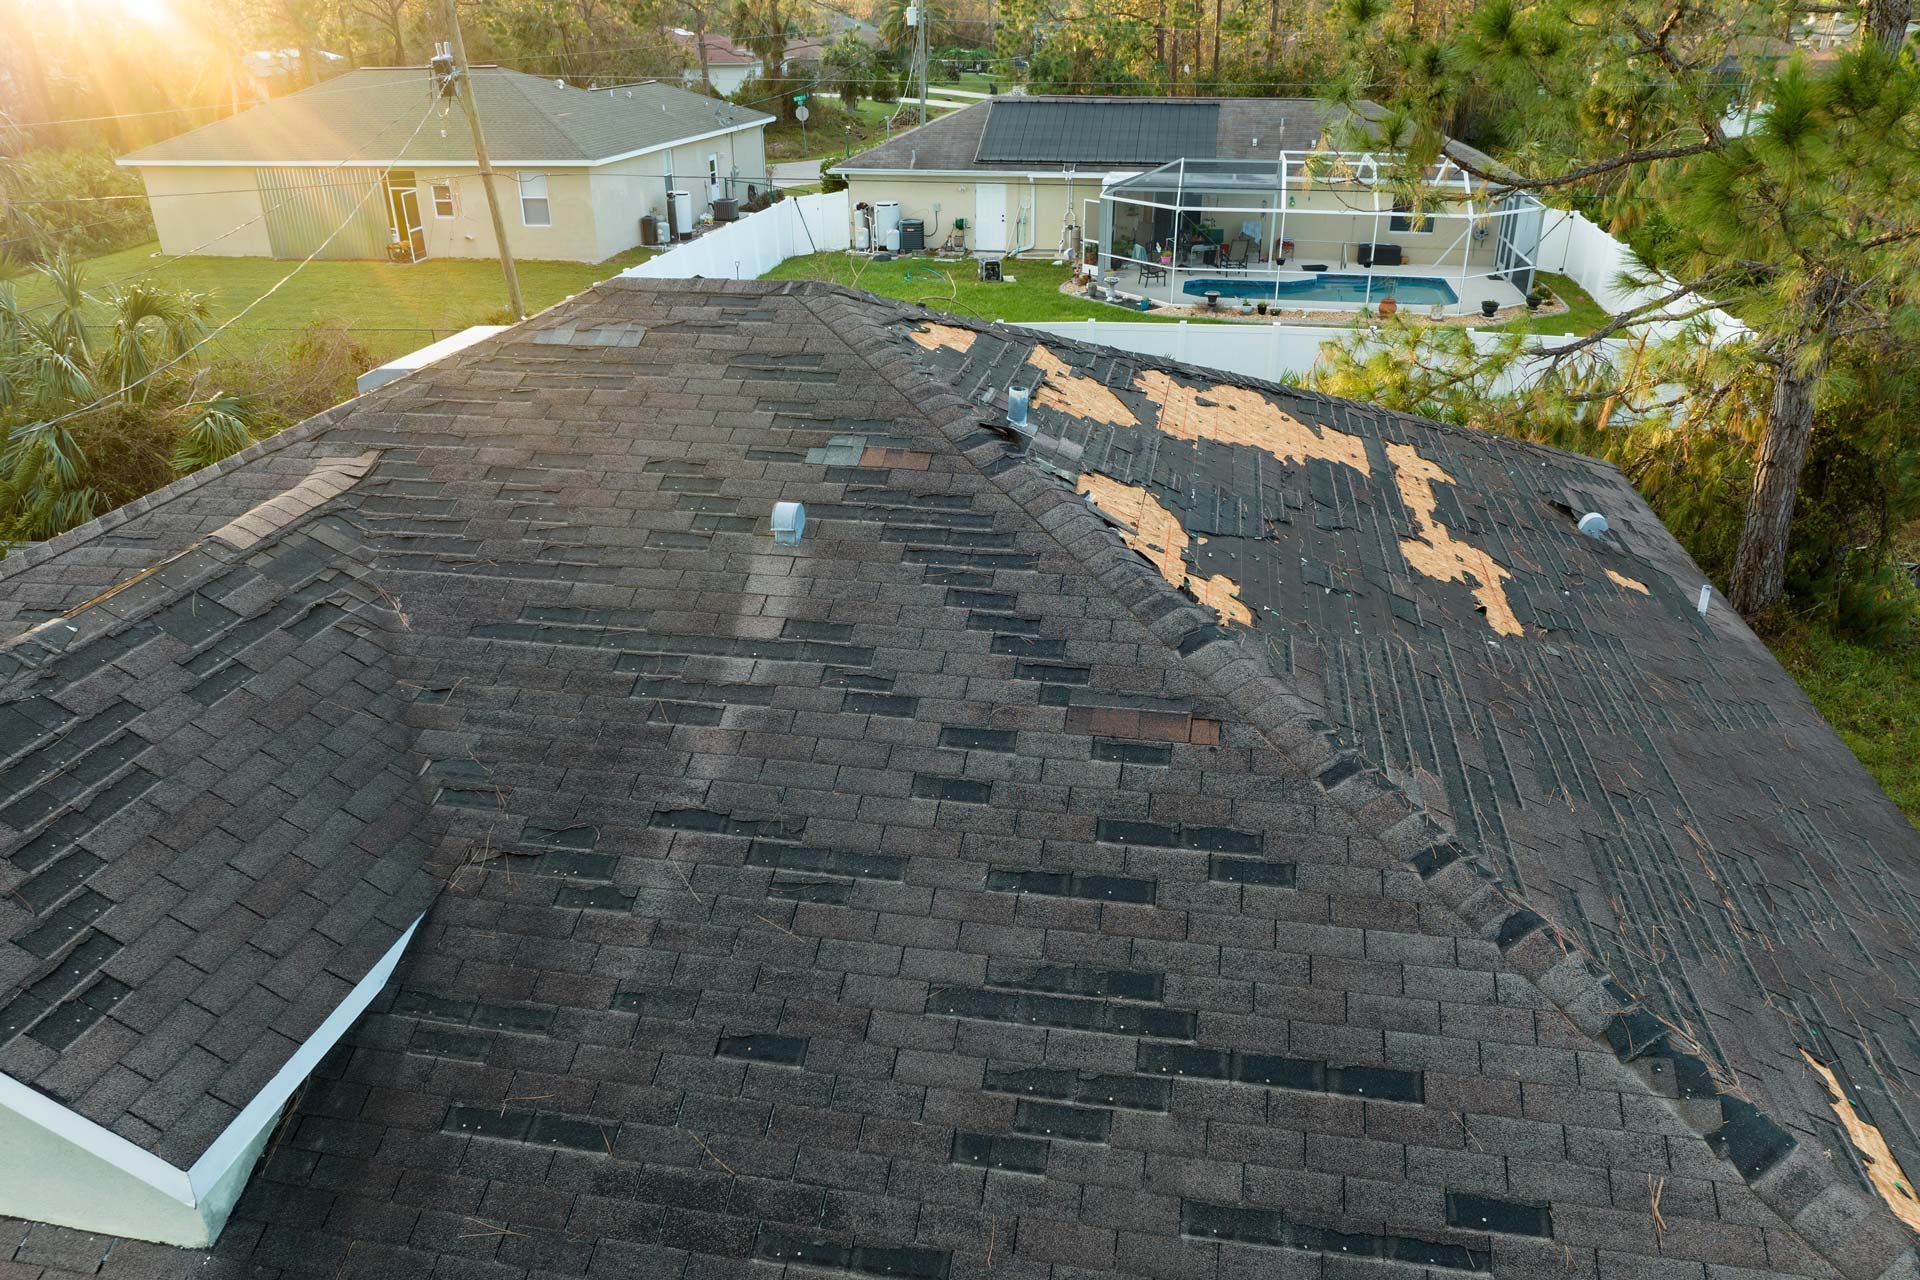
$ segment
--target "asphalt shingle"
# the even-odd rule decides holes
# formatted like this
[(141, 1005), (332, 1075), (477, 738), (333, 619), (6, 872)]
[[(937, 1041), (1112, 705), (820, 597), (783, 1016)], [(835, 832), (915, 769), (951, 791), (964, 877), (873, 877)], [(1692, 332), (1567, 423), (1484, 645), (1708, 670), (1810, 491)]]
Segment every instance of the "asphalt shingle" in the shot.
[[(1029, 447), (982, 429), (1005, 391), (982, 371), (1035, 342), (818, 285), (616, 281), (284, 437), (154, 505), (181, 517), (159, 560), (260, 502), (259, 467), (289, 489), (325, 457), (379, 451), (369, 475), (256, 550), (183, 581), (232, 615), (192, 644), (140, 613), (112, 626), (201, 681), (238, 662), (252, 674), (207, 704), (176, 695), (151, 753), (178, 739), (149, 830), (68, 889), (68, 907), (139, 848), (152, 871), (70, 928), (154, 948), (107, 1017), (140, 1034), (80, 1098), (156, 1133), (253, 1077), (247, 1026), (293, 1036), (385, 930), (404, 927), (416, 877), (443, 884), (390, 987), (324, 1063), (212, 1254), (177, 1255), (192, 1274), (740, 1274), (1228, 1276), (1282, 1271), (1588, 1276), (1722, 1266), (1766, 1275), (1897, 1275), (1911, 1249), (1841, 1159), (1826, 1160), (1813, 1096), (1780, 1092), (1764, 1025), (1714, 1038), (1762, 1107), (1720, 1088), (1721, 1062), (1652, 1033), (1682, 979), (1709, 996), (1734, 980), (1682, 949), (1603, 972), (1563, 946), (1606, 905), (1595, 870), (1570, 919), (1554, 891), (1581, 826), (1630, 845), (1650, 876), (1674, 785), (1700, 822), (1744, 821), (1762, 780), (1819, 833), (1843, 804), (1885, 860), (1915, 841), (1742, 627), (1671, 602), (1690, 568), (1619, 477), (1589, 462), (1321, 399), (1059, 345)], [(1190, 535), (1180, 580), (1259, 616), (1228, 628), (1167, 580), (1165, 548), (1135, 550), (1057, 475), (1096, 471), (1182, 513), (1202, 484), (1289, 518), (1259, 538)], [(1741, 782), (1687, 718), (1716, 697), (1633, 699), (1626, 670), (1762, 707), (1793, 754), (1746, 734), (1712, 738), (1758, 781)], [(55, 680), (9, 688), (26, 754), (117, 706), (126, 681), (67, 711)], [(121, 525), (80, 532), (0, 573), (0, 599), (53, 596)], [(1522, 633), (1498, 635), (1474, 575), (1421, 572), (1415, 521), (1429, 544), (1494, 555)], [(1589, 548), (1542, 495), (1574, 488), (1608, 507), (1623, 544)], [(93, 1264), (48, 1228), (5, 1225), (16, 1266)], [(1848, 920), (1890, 968), (1911, 953), (1879, 902), (1848, 901)], [(1362, 439), (1368, 477), (1321, 458), (1253, 466), (1241, 450), (1345, 448), (1333, 433)], [(1098, 424), (1062, 408), (1082, 377), (1112, 388), (1136, 424)], [(1276, 434), (1194, 440), (1191, 415), (1226, 405)], [(23, 1034), (0, 1048), (0, 1067), (59, 1072), (65, 1057)], [(808, 504), (807, 537), (783, 548), (765, 530), (773, 500)], [(1386, 494), (1401, 446), (1455, 478)], [(19, 947), (7, 973), (15, 1001), (58, 965)], [(126, 940), (111, 931), (145, 884), (173, 887)], [(1304, 584), (1301, 561), (1351, 569), (1350, 594)], [(1688, 732), (1698, 768), (1648, 779), (1629, 760), (1677, 760)], [(151, 1253), (109, 1251), (101, 1275), (151, 1274)], [(1696, 893), (1691, 945), (1730, 946)], [(843, 468), (825, 455), (850, 436), (883, 465)], [(925, 553), (960, 546), (1017, 561), (945, 565)], [(1649, 585), (1646, 597), (1603, 582), (1596, 556)], [(90, 738), (89, 754), (143, 728), (148, 711)], [(57, 797), (75, 814), (119, 772)], [(1419, 601), (1421, 626), (1392, 621), (1392, 594)], [(8, 938), (46, 927), (13, 904)], [(1550, 764), (1576, 803), (1535, 789)], [(971, 336), (927, 349), (928, 322)], [(1625, 949), (1634, 914), (1603, 917)], [(1347, 521), (1314, 520), (1326, 491)]]

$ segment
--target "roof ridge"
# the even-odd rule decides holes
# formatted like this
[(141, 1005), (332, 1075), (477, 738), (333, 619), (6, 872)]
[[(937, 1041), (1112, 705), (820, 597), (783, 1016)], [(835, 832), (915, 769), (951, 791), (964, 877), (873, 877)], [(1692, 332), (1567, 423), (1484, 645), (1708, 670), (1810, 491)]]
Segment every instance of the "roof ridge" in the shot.
[[(1315, 708), (1204, 608), (1176, 589), (1122, 542), (1112, 525), (1034, 467), (1022, 467), (1004, 438), (980, 432), (980, 419), (1003, 408), (970, 403), (924, 373), (900, 336), (873, 313), (911, 322), (918, 317), (904, 307), (875, 307), (870, 301), (835, 326), (850, 346), (916, 404), (969, 461), (1079, 560), (1152, 632), (1341, 807), (1478, 936), (1497, 945), (1503, 959), (1583, 1032), (1633, 1072), (1653, 1096), (1665, 1098), (1686, 1128), (1707, 1142), (1806, 1245), (1849, 1280), (1915, 1280), (1920, 1277), (1920, 1249), (1886, 1206), (1842, 1179), (1829, 1157), (1816, 1152), (1730, 1086), (1723, 1086), (1683, 1034), (1648, 1010), (1603, 966), (1577, 947), (1523, 895), (1504, 888), (1496, 872), (1425, 811), (1423, 803), (1358, 751), (1342, 747)], [(849, 303), (863, 300), (857, 291), (831, 286), (807, 294), (845, 294)]]

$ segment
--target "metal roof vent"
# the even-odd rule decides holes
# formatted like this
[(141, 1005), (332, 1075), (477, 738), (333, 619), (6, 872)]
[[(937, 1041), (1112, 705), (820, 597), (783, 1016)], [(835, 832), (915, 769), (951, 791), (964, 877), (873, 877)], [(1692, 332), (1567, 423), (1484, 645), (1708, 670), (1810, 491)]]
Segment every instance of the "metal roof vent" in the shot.
[(1579, 518), (1576, 527), (1580, 533), (1595, 539), (1603, 539), (1609, 531), (1609, 524), (1604, 515), (1598, 512), (1589, 511)]
[(1007, 412), (1010, 424), (1023, 435), (1030, 431), (1028, 413), (1031, 392), (1031, 388), (1013, 387), (1008, 390)]
[(779, 545), (798, 545), (802, 538), (806, 522), (805, 506), (798, 502), (776, 502), (772, 510), (771, 523), (775, 543)]
[(1713, 588), (1710, 582), (1702, 585), (1698, 598), (1697, 611), (1703, 617), (1708, 614), (1713, 595)]

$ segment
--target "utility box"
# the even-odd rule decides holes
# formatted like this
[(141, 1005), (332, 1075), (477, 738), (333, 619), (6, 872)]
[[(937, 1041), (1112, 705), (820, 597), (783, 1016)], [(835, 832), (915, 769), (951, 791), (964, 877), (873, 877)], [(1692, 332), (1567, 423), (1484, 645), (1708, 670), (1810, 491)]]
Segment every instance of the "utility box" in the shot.
[(925, 224), (923, 219), (911, 218), (901, 220), (899, 227), (899, 248), (902, 253), (908, 252), (925, 251)]

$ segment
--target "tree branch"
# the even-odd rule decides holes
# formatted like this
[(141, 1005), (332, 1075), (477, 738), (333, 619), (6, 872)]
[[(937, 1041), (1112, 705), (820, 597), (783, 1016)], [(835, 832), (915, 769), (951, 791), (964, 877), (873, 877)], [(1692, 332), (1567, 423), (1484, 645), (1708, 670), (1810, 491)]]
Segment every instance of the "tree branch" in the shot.
[(1495, 196), (1519, 190), (1542, 190), (1571, 185), (1624, 168), (1671, 159), (1682, 158), (1718, 149), (1721, 143), (1709, 139), (1694, 143), (1671, 147), (1633, 149), (1603, 160), (1550, 177), (1537, 178), (1495, 173), (1448, 150), (1447, 155), (1454, 165), (1470, 175), (1490, 184), (1490, 194)]

